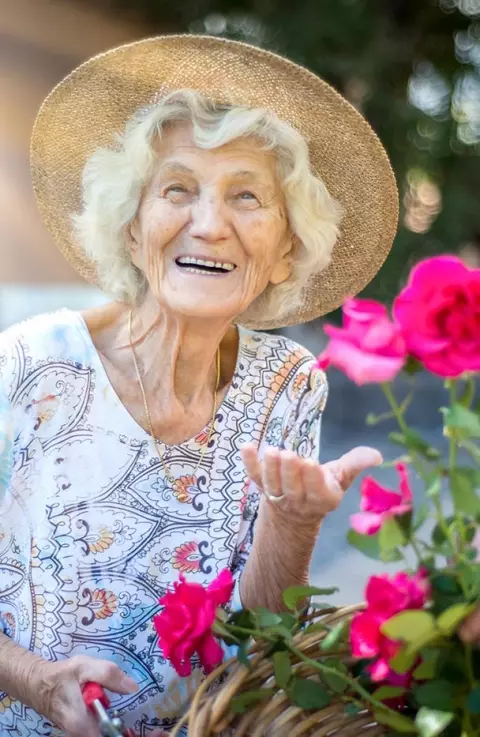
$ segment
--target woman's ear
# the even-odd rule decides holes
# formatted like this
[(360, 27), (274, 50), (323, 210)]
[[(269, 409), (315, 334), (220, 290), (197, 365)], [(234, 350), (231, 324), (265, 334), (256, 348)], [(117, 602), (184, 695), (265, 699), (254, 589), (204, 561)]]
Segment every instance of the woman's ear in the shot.
[(141, 249), (141, 237), (140, 226), (137, 218), (136, 218), (124, 227), (124, 231), (125, 243), (132, 262), (137, 268), (141, 269), (142, 252)]
[(296, 234), (291, 233), (283, 245), (280, 259), (277, 262), (270, 277), (270, 283), (276, 285), (286, 281), (290, 276), (292, 272), (294, 259), (296, 250), (300, 242)]

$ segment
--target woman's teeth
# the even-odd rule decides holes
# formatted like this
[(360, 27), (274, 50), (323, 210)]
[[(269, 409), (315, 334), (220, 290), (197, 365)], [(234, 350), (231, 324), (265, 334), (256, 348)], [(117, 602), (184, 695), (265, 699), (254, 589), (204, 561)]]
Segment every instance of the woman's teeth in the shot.
[(210, 260), (206, 260), (193, 257), (181, 257), (176, 260), (177, 265), (183, 267), (185, 271), (192, 273), (206, 274), (207, 273), (224, 273), (233, 271), (236, 268), (234, 263), (228, 262), (218, 262)]

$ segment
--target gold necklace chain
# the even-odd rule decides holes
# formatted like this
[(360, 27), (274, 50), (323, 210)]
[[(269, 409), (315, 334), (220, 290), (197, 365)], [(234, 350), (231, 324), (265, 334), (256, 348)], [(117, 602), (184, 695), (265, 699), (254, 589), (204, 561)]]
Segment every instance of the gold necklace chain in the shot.
[[(155, 449), (161, 463), (167, 479), (172, 486), (176, 481), (166, 463), (162, 452), (159, 447), (160, 441), (155, 437), (153, 429), (144, 385), (142, 380), (132, 339), (132, 310), (129, 311), (129, 342), (139, 385), (143, 400), (145, 415), (149, 432), (154, 444)], [(216, 383), (214, 393), (213, 413), (209, 425), (210, 425), (207, 440), (203, 445), (200, 457), (192, 475), (195, 476), (203, 460), (206, 450), (210, 443), (214, 428), (215, 418), (217, 407), (217, 394), (220, 382), (221, 362), (221, 354), (219, 345), (216, 356)]]

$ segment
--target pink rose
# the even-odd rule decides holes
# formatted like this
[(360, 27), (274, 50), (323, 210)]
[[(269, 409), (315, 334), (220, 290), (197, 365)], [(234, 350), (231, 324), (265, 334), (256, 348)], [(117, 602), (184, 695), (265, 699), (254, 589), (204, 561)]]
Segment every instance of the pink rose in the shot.
[(402, 572), (398, 573), (390, 579), (387, 574), (369, 577), (365, 593), (367, 608), (353, 617), (350, 632), (350, 639), (353, 657), (374, 659), (367, 669), (374, 682), (385, 681), (397, 685), (403, 680), (408, 681), (412, 673), (398, 674), (391, 667), (390, 662), (401, 648), (401, 643), (392, 640), (383, 634), (380, 629), (383, 623), (401, 611), (423, 608), (430, 597), (431, 589), (426, 570), (422, 569), (412, 576)]
[(230, 600), (234, 585), (232, 574), (228, 569), (224, 569), (214, 581), (206, 588), (197, 583), (187, 582), (183, 576), (175, 583), (173, 592), (168, 592), (158, 601), (164, 608), (162, 612), (154, 617), (154, 626), (159, 637), (159, 645), (165, 658), (169, 659), (179, 676), (188, 676), (191, 672), (191, 656), (197, 651), (202, 666), (207, 674), (223, 660), (223, 651), (212, 632), (217, 607), (224, 605)]
[(406, 465), (397, 463), (396, 468), (400, 478), (399, 493), (383, 487), (373, 477), (364, 477), (361, 486), (361, 500), (360, 507), (362, 512), (350, 516), (351, 527), (359, 534), (372, 535), (376, 533), (387, 519), (394, 516), (400, 516), (412, 510), (412, 493), (409, 483)]
[(406, 359), (406, 346), (400, 330), (390, 319), (385, 306), (373, 300), (349, 299), (343, 304), (343, 328), (338, 328), (328, 324), (324, 326), (325, 332), (331, 339), (326, 349), (318, 358), (318, 366), (323, 369), (333, 365), (341, 370), (358, 385), (391, 381), (401, 371)]
[(395, 300), (393, 310), (395, 319), (403, 330), (409, 353), (422, 362), (428, 370), (443, 377), (455, 377), (467, 372), (480, 371), (480, 269), (469, 269), (459, 258), (452, 256), (440, 256), (424, 260), (415, 266), (410, 274), (407, 286), (402, 290)]

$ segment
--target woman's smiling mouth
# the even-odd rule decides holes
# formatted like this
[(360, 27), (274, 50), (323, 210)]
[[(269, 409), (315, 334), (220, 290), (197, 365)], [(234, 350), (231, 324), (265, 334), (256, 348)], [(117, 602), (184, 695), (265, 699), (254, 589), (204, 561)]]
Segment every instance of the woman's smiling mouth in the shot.
[(236, 266), (234, 263), (230, 262), (208, 260), (191, 256), (182, 256), (175, 259), (176, 265), (183, 271), (196, 274), (212, 276), (217, 276), (227, 274), (235, 270)]

